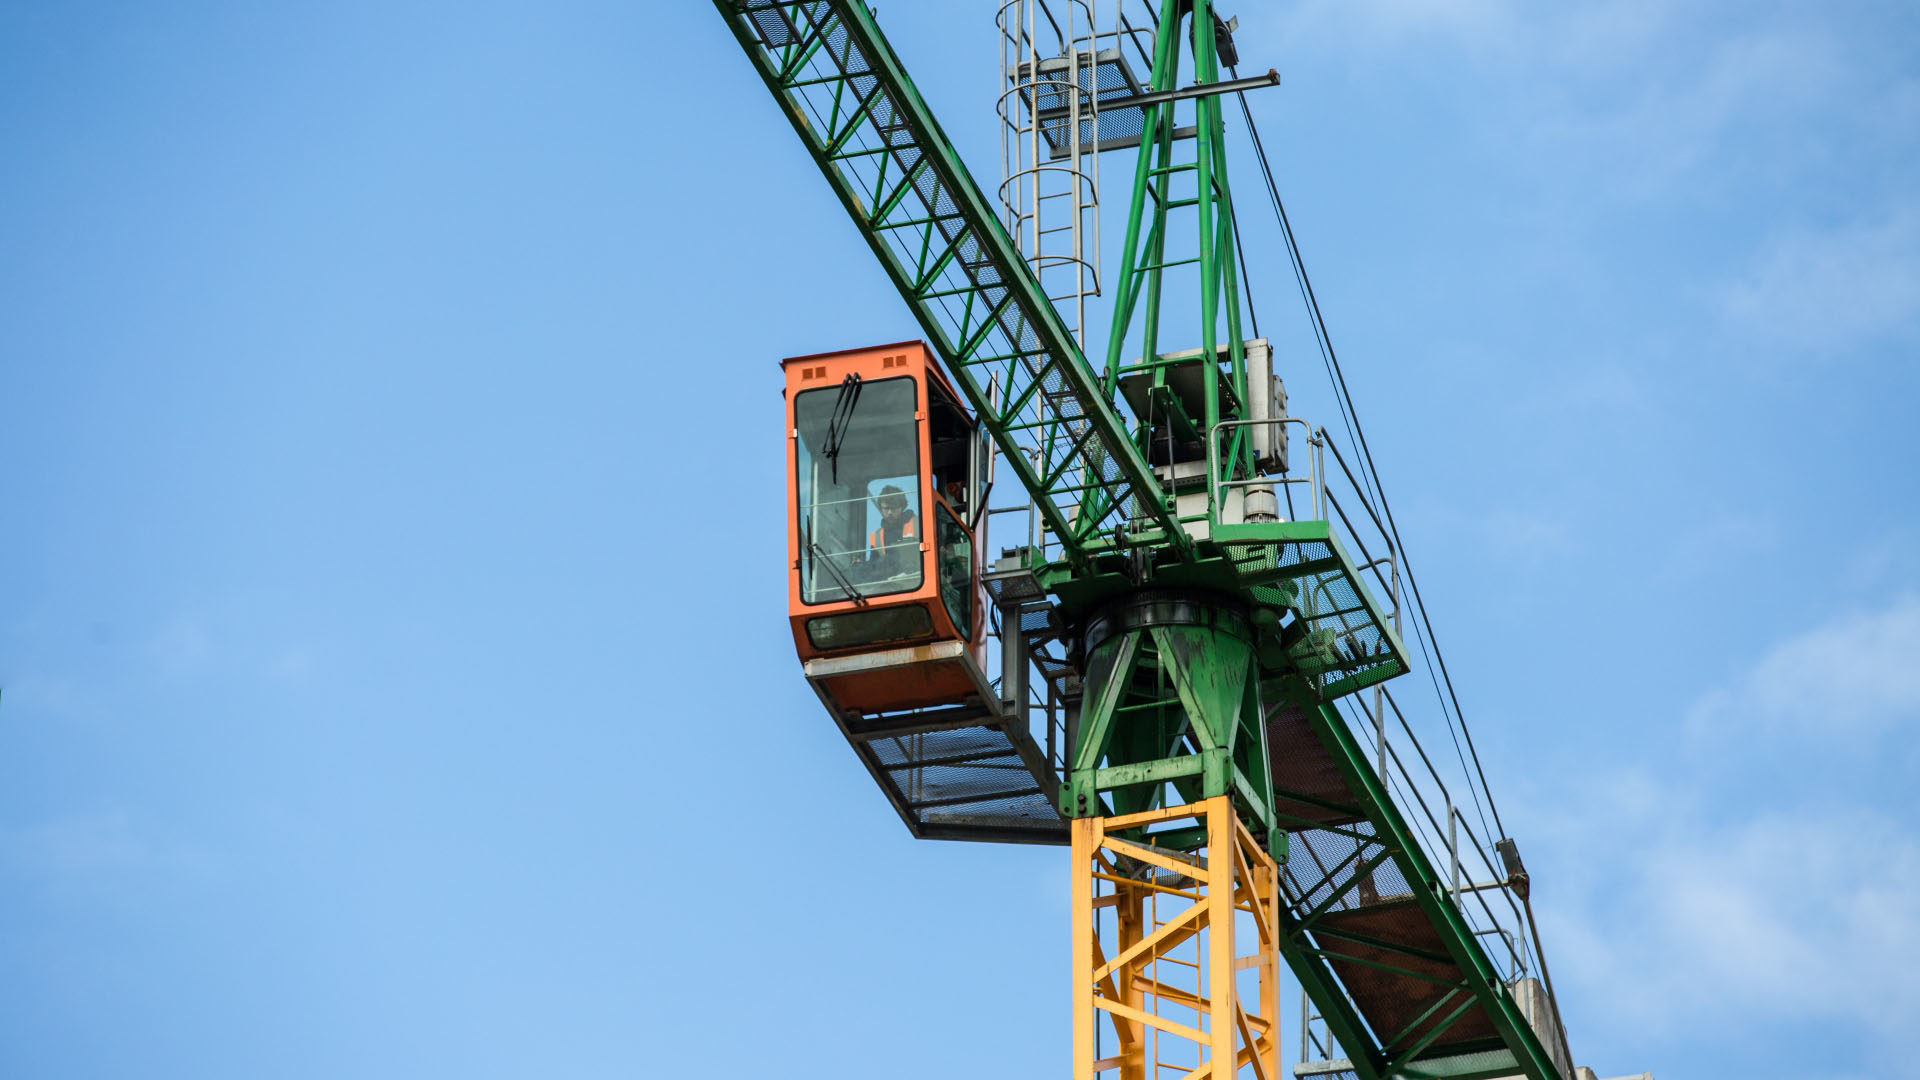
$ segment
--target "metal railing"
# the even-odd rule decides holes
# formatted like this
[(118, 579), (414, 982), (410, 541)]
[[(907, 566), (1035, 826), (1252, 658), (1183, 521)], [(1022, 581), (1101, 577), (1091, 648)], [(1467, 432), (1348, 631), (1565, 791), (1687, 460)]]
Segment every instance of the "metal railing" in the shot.
[[(1324, 428), (1318, 431), (1306, 420), (1295, 417), (1280, 417), (1222, 421), (1214, 425), (1207, 443), (1207, 473), (1209, 506), (1217, 521), (1220, 509), (1226, 505), (1225, 494), (1229, 489), (1281, 486), (1304, 484), (1308, 486), (1313, 520), (1321, 520), (1325, 487), (1321, 479), (1324, 472)], [(1221, 432), (1242, 427), (1266, 426), (1280, 428), (1290, 424), (1298, 424), (1306, 430), (1309, 447), (1309, 474), (1306, 478), (1291, 477), (1284, 473), (1258, 476), (1240, 480), (1228, 480), (1220, 476), (1219, 448)]]
[[(1440, 872), (1455, 906), (1507, 984), (1541, 974), (1541, 963), (1534, 950), (1535, 930), (1523, 898), (1518, 895), (1493, 844), (1504, 837), (1483, 836), (1470, 812), (1491, 801), (1483, 782), (1463, 759), (1443, 763), (1428, 752), (1422, 738), (1459, 745), (1445, 699), (1440, 699), (1437, 678), (1424, 637), (1408, 642), (1409, 678), (1400, 681), (1401, 697), (1386, 685), (1376, 686), (1367, 700), (1351, 697), (1337, 702), (1335, 709), (1356, 736), (1373, 745), (1377, 772), (1432, 865)], [(1402, 626), (1401, 559), (1389, 529), (1335, 441), (1324, 428), (1313, 430), (1309, 443), (1328, 457), (1315, 456), (1313, 476), (1321, 486), (1321, 505), (1333, 532), (1356, 558), (1358, 565), (1392, 597), (1396, 631)], [(1564, 1031), (1542, 1032), (1543, 1041), (1556, 1042), (1555, 1057), (1567, 1059)], [(1424, 634), (1424, 623), (1413, 619), (1412, 632)]]
[[(1334, 708), (1357, 738), (1374, 750), (1374, 767), (1432, 865), (1440, 872), (1453, 903), (1507, 984), (1540, 972), (1530, 915), (1492, 845), (1499, 837), (1482, 837), (1465, 810), (1490, 801), (1484, 785), (1463, 761), (1443, 767), (1424, 747), (1421, 736), (1456, 740), (1444, 700), (1406, 709), (1386, 685), (1375, 685), (1368, 694), (1341, 699)], [(1355, 561), (1356, 567), (1389, 601), (1395, 632), (1403, 631), (1402, 561), (1390, 529), (1331, 434), (1298, 417), (1224, 421), (1213, 428), (1207, 443), (1208, 514), (1216, 521), (1228, 505), (1228, 492), (1271, 485), (1284, 492), (1304, 485), (1312, 519), (1325, 521)], [(1232, 479), (1222, 475), (1221, 450), (1231, 429), (1264, 424), (1296, 424), (1307, 430), (1307, 476), (1283, 474)], [(1409, 688), (1433, 685), (1427, 648), (1408, 649)], [(1331, 1040), (1311, 1030), (1316, 1016), (1302, 999), (1302, 1050), (1331, 1047)], [(1564, 1031), (1556, 1055), (1565, 1057)]]
[[(1360, 741), (1373, 751), (1373, 765), (1462, 916), (1506, 982), (1538, 974), (1540, 967), (1532, 947), (1533, 929), (1492, 842), (1469, 812), (1488, 798), (1476, 775), (1464, 765), (1435, 759), (1422, 740), (1451, 740), (1444, 703), (1406, 695), (1406, 703), (1384, 684), (1338, 702), (1335, 709)], [(1397, 632), (1405, 626), (1402, 560), (1389, 530), (1331, 433), (1297, 416), (1220, 422), (1209, 442), (1207, 488), (1212, 514), (1217, 517), (1231, 490), (1266, 485), (1305, 496), (1303, 509), (1324, 521), (1354, 559), (1356, 569), (1389, 603), (1389, 615)], [(1260, 424), (1300, 426), (1306, 433), (1306, 475), (1275, 474), (1237, 479), (1221, 477), (1219, 446), (1231, 430)], [(1049, 764), (1063, 770), (1072, 730), (1068, 706), (1042, 678), (1031, 681), (1028, 701), (1033, 733), (1048, 749)], [(1027, 514), (1025, 541), (1049, 559), (1060, 555), (1030, 504), (990, 507), (989, 517)], [(1410, 678), (1400, 684), (1411, 692), (1430, 684), (1424, 650), (1409, 648)]]

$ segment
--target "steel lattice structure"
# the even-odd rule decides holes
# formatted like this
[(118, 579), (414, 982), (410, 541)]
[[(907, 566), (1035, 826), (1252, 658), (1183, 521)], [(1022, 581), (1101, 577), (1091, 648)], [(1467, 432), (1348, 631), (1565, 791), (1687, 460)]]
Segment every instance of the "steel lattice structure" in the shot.
[[(1384, 604), (1365, 580), (1393, 555), (1356, 562), (1342, 537), (1354, 531), (1322, 496), (1321, 436), (1310, 438), (1314, 518), (1288, 521), (1254, 507), (1277, 480), (1255, 443), (1265, 415), (1243, 333), (1219, 92), (1226, 29), (1208, 0), (1158, 0), (1150, 76), (1139, 93), (1097, 107), (1138, 113), (1136, 164), (1103, 370), (1096, 372), (860, 0), (715, 0), (717, 7), (1026, 493), (1049, 538), (1017, 558), (1026, 585), (1006, 617), (1037, 612), (1072, 654), (1041, 673), (1077, 698), (1070, 738), (1039, 788), (1059, 792), (1057, 831), (1025, 830), (1072, 846), (1075, 862), (1075, 1078), (1117, 1069), (1123, 1078), (1156, 1076), (1165, 1061), (1144, 1051), (1148, 1028), (1193, 1044), (1188, 1076), (1279, 1078), (1274, 957), (1284, 961), (1317, 1006), (1355, 1078), (1567, 1079), (1514, 999), (1512, 972), (1496, 966), (1396, 802), (1384, 753), (1366, 745), (1335, 706), (1409, 669), (1394, 588)], [(1005, 713), (960, 713), (919, 725), (842, 723), (878, 778), (971, 760), (907, 760), (909, 733), (1007, 729)], [(1183, 983), (1153, 973), (1204, 930), (1211, 937)], [(1189, 908), (1156, 927), (1142, 914), (1148, 894), (1189, 900)], [(1173, 322), (1170, 290), (1190, 279), (1198, 324)], [(1115, 911), (1113, 953), (1103, 953), (1096, 908)], [(898, 761), (875, 756), (876, 730), (899, 743)], [(1004, 737), (976, 754), (1021, 760)], [(1098, 1029), (1115, 1033), (1117, 1054), (1100, 1057)], [(1192, 239), (1192, 257), (1170, 255), (1175, 238)], [(1257, 970), (1259, 987), (1241, 993), (1236, 980)], [(1197, 349), (1161, 354), (1162, 340)]]

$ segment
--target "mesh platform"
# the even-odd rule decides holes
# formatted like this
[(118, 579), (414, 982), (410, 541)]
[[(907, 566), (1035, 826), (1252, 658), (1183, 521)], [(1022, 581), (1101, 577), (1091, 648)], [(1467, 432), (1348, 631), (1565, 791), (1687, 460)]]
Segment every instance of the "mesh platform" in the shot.
[[(1394, 1038), (1400, 1046), (1415, 1044), (1439, 1027), (1451, 1011), (1442, 1001), (1449, 990), (1432, 979), (1458, 984), (1464, 978), (1458, 966), (1446, 956), (1446, 943), (1411, 897), (1359, 905), (1323, 916), (1319, 924), (1329, 952), (1337, 954), (1329, 962), (1370, 1027), (1383, 1039)], [(1488, 1014), (1477, 1005), (1447, 1025), (1432, 1045), (1440, 1049), (1499, 1038)], [(1387, 971), (1376, 965), (1389, 965), (1415, 974), (1410, 975)], [(1456, 1006), (1472, 999), (1454, 996), (1451, 1003)]]
[(920, 731), (889, 728), (883, 733), (850, 736), (850, 740), (914, 835), (921, 838), (1034, 843), (1067, 843), (1067, 825), (1054, 808), (1054, 782), (1050, 773), (1031, 764), (1040, 754), (1024, 731), (1016, 729), (1012, 717), (991, 718), (983, 714), (981, 725)]
[[(1290, 917), (1305, 923), (1312, 946), (1325, 958), (1355, 1010), (1387, 1050), (1416, 1045), (1443, 1026), (1422, 1055), (1423, 1059), (1473, 1050), (1499, 1036), (1487, 1012), (1478, 1005), (1453, 1018), (1454, 1009), (1472, 999), (1449, 990), (1465, 978), (1440, 931), (1417, 902), (1405, 869), (1356, 804), (1357, 800), (1300, 706), (1282, 705), (1268, 712), (1267, 735), (1277, 808), (1288, 834), (1283, 893)], [(1312, 1075), (1340, 1075), (1330, 1062)]]
[(1328, 826), (1348, 825), (1365, 820), (1364, 812), (1351, 804), (1352, 798), (1345, 782), (1330, 757), (1319, 746), (1303, 707), (1282, 705), (1269, 711), (1267, 726), (1271, 774), (1275, 795), (1275, 810), (1282, 815), (1282, 823), (1294, 826), (1309, 824)]
[[(1001, 711), (999, 699), (974, 663), (971, 653), (957, 642), (839, 660), (814, 660), (804, 665), (807, 676), (844, 735), (911, 832), (918, 838), (1003, 842), (1063, 844), (1069, 841), (1068, 825), (1056, 811), (1057, 781), (1020, 717)], [(962, 665), (978, 691), (961, 704), (880, 714), (847, 708), (833, 698), (829, 684), (854, 663), (869, 672), (889, 666), (931, 662)]]
[(1292, 1071), (1297, 1080), (1358, 1080), (1358, 1074), (1345, 1058), (1326, 1061), (1305, 1062), (1295, 1065)]
[[(1138, 146), (1145, 124), (1145, 107), (1128, 102), (1146, 92), (1119, 49), (1104, 49), (1095, 54), (1095, 64), (1090, 68), (1082, 67), (1078, 81), (1083, 94), (1079, 139), (1081, 149), (1109, 150)], [(1039, 62), (1040, 89), (1035, 93), (1040, 133), (1048, 144), (1050, 156), (1055, 160), (1070, 156), (1073, 136), (1069, 103), (1069, 62), (1063, 57)], [(1192, 138), (1196, 129), (1190, 126), (1175, 128), (1174, 139)], [(1088, 113), (1084, 97), (1091, 96), (1097, 101), (1097, 119)], [(1027, 82), (1027, 73), (1023, 68), (1015, 74), (1022, 83)]]
[[(1320, 521), (1278, 524), (1222, 525), (1216, 535), (1249, 593), (1261, 604), (1292, 608), (1297, 617), (1289, 626), (1286, 637), (1289, 661), (1316, 699), (1327, 702), (1407, 671), (1401, 644), (1390, 626), (1390, 618), (1361, 581), (1352, 563)], [(1321, 535), (1310, 537), (1283, 534), (1317, 528)]]

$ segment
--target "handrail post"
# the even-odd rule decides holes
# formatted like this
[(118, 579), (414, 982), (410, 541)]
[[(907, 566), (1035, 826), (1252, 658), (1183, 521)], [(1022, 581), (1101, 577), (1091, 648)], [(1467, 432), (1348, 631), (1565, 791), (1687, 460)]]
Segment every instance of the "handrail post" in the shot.
[(1448, 840), (1450, 860), (1451, 886), (1452, 899), (1456, 906), (1459, 906), (1460, 884), (1460, 862), (1458, 846), (1458, 811), (1449, 798), (1448, 811)]
[(1324, 447), (1327, 436), (1324, 427), (1309, 435), (1310, 452), (1310, 467), (1313, 479), (1313, 485), (1316, 496), (1315, 503), (1316, 519), (1322, 520), (1326, 519), (1325, 508), (1325, 488)]
[(1380, 688), (1376, 687), (1375, 692), (1374, 724), (1375, 728), (1379, 774), (1383, 785), (1389, 781), (1386, 767), (1387, 757), (1386, 732), (1384, 722), (1384, 712), (1381, 706)]
[(1215, 424), (1209, 431), (1206, 440), (1206, 458), (1209, 525), (1217, 524), (1219, 517), (1222, 488), (1216, 474), (1217, 446), (1220, 429), (1228, 424), (1226, 420)]

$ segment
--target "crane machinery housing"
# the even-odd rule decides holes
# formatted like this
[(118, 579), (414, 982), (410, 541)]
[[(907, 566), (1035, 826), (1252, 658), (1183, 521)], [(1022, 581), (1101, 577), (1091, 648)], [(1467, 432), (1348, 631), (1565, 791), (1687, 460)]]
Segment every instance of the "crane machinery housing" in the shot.
[[(1455, 795), (1490, 800), (1477, 767), (1448, 783), (1415, 736), (1433, 717), (1394, 699), (1388, 681), (1438, 658), (1399, 537), (1366, 454), (1289, 412), (1272, 346), (1253, 328), (1228, 171), (1224, 102), (1279, 82), (1277, 73), (1239, 78), (1235, 27), (1209, 0), (998, 0), (1003, 180), (992, 198), (973, 179), (862, 0), (714, 0), (733, 34), (920, 325), (925, 338), (785, 360), (790, 622), (806, 680), (909, 831), (921, 838), (1065, 845), (1072, 865), (1072, 1053), (1075, 1080), (1281, 1076), (1281, 964), (1301, 989), (1298, 1077), (1577, 1080), (1550, 988), (1518, 850), (1511, 838), (1472, 827)], [(1116, 272), (1104, 277), (1099, 195), (1116, 174), (1129, 199)], [(1017, 538), (986, 559), (989, 525)]]

